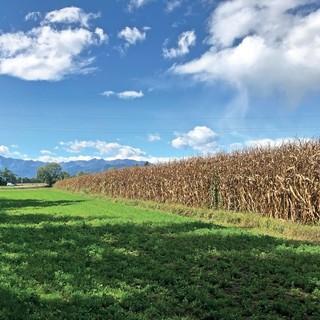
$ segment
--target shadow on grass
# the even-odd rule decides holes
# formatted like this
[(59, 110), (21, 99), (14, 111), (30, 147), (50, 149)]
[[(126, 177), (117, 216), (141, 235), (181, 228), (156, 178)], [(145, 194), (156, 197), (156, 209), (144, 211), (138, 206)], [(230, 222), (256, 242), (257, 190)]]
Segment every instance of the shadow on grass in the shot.
[(60, 200), (50, 201), (31, 199), (16, 199), (0, 198), (0, 214), (11, 210), (25, 208), (29, 207), (36, 208), (42, 208), (60, 206), (65, 206), (83, 202), (87, 200)]
[[(0, 224), (0, 277), (0, 319), (283, 319), (320, 319), (320, 247), (264, 236), (260, 236), (229, 228), (223, 228), (210, 223), (187, 221), (180, 223), (169, 223), (165, 225), (124, 223), (112, 225), (106, 217), (99, 226), (96, 219), (77, 217), (60, 218), (52, 215), (37, 215), (36, 221), (26, 215), (11, 216), (7, 225)], [(23, 226), (27, 222), (36, 224)], [(37, 225), (35, 221), (43, 222)]]

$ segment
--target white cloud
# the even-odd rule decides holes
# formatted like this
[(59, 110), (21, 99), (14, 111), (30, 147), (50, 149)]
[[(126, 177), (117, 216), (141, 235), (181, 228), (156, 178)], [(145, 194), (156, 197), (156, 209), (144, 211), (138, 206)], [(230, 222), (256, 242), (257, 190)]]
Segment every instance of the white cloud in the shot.
[(87, 156), (79, 155), (81, 156), (71, 157), (54, 156), (50, 155), (44, 155), (32, 160), (37, 161), (48, 162), (53, 163), (51, 162), (59, 163), (73, 161), (88, 161), (98, 157)]
[(142, 7), (143, 6), (152, 0), (130, 0), (129, 4), (128, 6), (129, 10), (133, 10), (133, 9)]
[(0, 145), (0, 155), (3, 156), (8, 156), (10, 153), (10, 151), (8, 147), (3, 145)]
[(129, 100), (143, 97), (144, 95), (142, 91), (136, 92), (138, 91), (123, 91), (125, 92), (121, 92), (116, 95), (119, 97), (119, 98)]
[(101, 93), (101, 95), (109, 97), (116, 95), (117, 94), (113, 91), (103, 91), (105, 92)]
[(43, 155), (52, 155), (52, 152), (48, 150), (42, 150), (39, 152)]
[[(0, 156), (9, 157), (17, 158), (21, 158), (26, 159), (27, 157), (27, 155), (25, 154), (23, 154), (18, 151), (11, 151), (9, 147), (4, 145), (0, 145)], [(17, 149), (19, 147), (16, 145), (11, 145), (11, 148)]]
[(136, 92), (138, 91), (126, 91), (115, 93), (117, 92), (111, 91), (106, 91), (102, 93), (103, 96), (112, 97), (110, 96), (115, 96), (121, 99), (127, 100), (131, 100), (143, 97), (144, 95), (142, 91)]
[(21, 154), (23, 153), (16, 151), (12, 151), (14, 152), (11, 152), (9, 156), (11, 156), (15, 158), (23, 159), (27, 159), (28, 156), (25, 154)]
[(97, 28), (93, 31), (87, 28), (81, 27), (74, 28), (70, 27), (60, 28), (59, 29), (49, 24), (51, 21), (70, 22), (78, 22), (82, 25), (86, 24), (90, 14), (85, 18), (80, 15), (85, 14), (79, 8), (80, 16), (70, 16), (65, 11), (61, 16), (55, 11), (46, 15), (46, 19), (42, 22), (40, 27), (36, 27), (27, 32), (5, 33), (0, 35), (0, 74), (4, 74), (16, 77), (25, 80), (35, 80), (56, 81), (60, 80), (69, 74), (86, 73), (92, 70), (88, 66), (95, 60), (91, 57), (84, 57), (83, 54), (86, 49), (94, 45), (98, 45), (107, 40), (107, 35), (105, 35), (102, 29)]
[[(31, 159), (35, 161), (62, 163), (62, 162), (77, 161), (88, 161), (94, 159), (115, 160), (120, 159), (117, 157), (103, 157), (105, 158), (94, 156), (86, 156), (82, 155), (69, 157), (44, 155), (37, 158)], [(171, 161), (178, 160), (178, 158), (163, 157), (141, 156), (135, 156), (130, 158), (131, 160), (142, 161), (148, 161), (148, 162), (153, 164), (166, 163)]]
[(88, 148), (94, 148), (96, 144), (96, 142), (92, 141), (82, 141), (74, 140), (76, 141), (64, 142), (63, 141), (58, 144), (63, 147), (64, 147), (65, 150), (71, 153), (79, 153)]
[(284, 138), (274, 139), (264, 138), (266, 139), (250, 140), (246, 141), (245, 144), (246, 146), (251, 147), (260, 147), (264, 148), (269, 147), (278, 147), (285, 144), (294, 142), (294, 139), (292, 138)]
[(212, 14), (209, 24), (210, 33), (208, 38), (209, 50), (200, 57), (184, 64), (173, 66), (171, 70), (177, 74), (192, 75), (199, 80), (208, 82), (223, 80), (239, 89), (251, 91), (258, 90), (265, 93), (275, 92), (282, 92), (293, 100), (300, 98), (303, 94), (312, 90), (318, 90), (320, 83), (320, 9), (305, 13), (304, 6), (316, 2), (309, 0), (293, 0), (289, 1), (267, 0), (234, 0), (221, 2)]
[(171, 48), (169, 49), (165, 46), (167, 46), (167, 40), (164, 44), (163, 49), (163, 56), (166, 58), (170, 59), (183, 56), (189, 53), (189, 49), (190, 47), (195, 45), (196, 41), (196, 37), (195, 32), (193, 29), (192, 31), (188, 31), (184, 32), (179, 36), (178, 43), (178, 47), (176, 48)]
[(287, 138), (283, 138), (273, 139), (268, 138), (253, 140), (248, 140), (242, 143), (234, 143), (229, 146), (233, 150), (239, 150), (252, 147), (254, 148), (258, 147), (265, 148), (271, 147), (270, 148), (280, 147), (286, 144), (305, 142), (309, 141), (312, 139), (301, 138), (285, 137)]
[(32, 12), (28, 13), (25, 17), (26, 22), (27, 21), (32, 20), (32, 21), (36, 21), (40, 19), (41, 19), (41, 13), (39, 12)]
[(96, 14), (91, 13), (87, 14), (80, 8), (74, 7), (67, 7), (62, 9), (49, 12), (46, 14), (44, 19), (42, 23), (45, 24), (59, 23), (72, 24), (79, 24), (84, 27), (88, 28), (89, 26), (89, 21), (93, 19), (97, 18), (101, 15), (99, 14), (100, 13)]
[(196, 126), (194, 129), (186, 133), (181, 133), (183, 134), (176, 133), (177, 138), (171, 141), (171, 145), (175, 148), (179, 149), (183, 149), (189, 147), (193, 148), (193, 149), (204, 153), (208, 153), (217, 150), (218, 145), (217, 144), (218, 139), (219, 141), (219, 136), (209, 128), (205, 126)]
[(182, 4), (182, 1), (180, 0), (169, 0), (167, 3), (166, 9), (168, 12), (172, 12), (174, 10)]
[(98, 140), (94, 141), (82, 141), (74, 140), (76, 141), (64, 142), (60, 142), (60, 145), (67, 151), (71, 153), (80, 153), (87, 149), (95, 149), (99, 155), (107, 156), (106, 155), (119, 159), (131, 159), (139, 157), (143, 157), (147, 154), (140, 149), (125, 145), (122, 145), (118, 143), (102, 141)]
[(104, 33), (103, 29), (97, 27), (95, 30), (95, 34), (98, 35), (99, 39), (100, 39), (100, 43), (102, 43), (108, 41), (108, 35)]
[(145, 27), (141, 30), (140, 30), (135, 27), (131, 28), (130, 27), (126, 27), (118, 33), (118, 37), (126, 41), (126, 44), (127, 46), (134, 45), (138, 42), (140, 41), (141, 42), (145, 40), (146, 38), (146, 31), (150, 29), (149, 27)]
[(160, 141), (161, 139), (160, 135), (157, 133), (152, 133), (148, 135), (148, 141), (153, 142)]

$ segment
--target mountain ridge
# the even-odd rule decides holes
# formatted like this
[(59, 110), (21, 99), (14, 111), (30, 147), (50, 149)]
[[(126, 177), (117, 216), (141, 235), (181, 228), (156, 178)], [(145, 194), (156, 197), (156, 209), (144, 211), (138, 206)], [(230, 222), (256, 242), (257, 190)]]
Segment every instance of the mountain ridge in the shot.
[[(77, 172), (82, 171), (85, 173), (96, 173), (100, 172), (105, 171), (111, 168), (118, 168), (129, 167), (137, 165), (140, 166), (145, 164), (145, 161), (139, 161), (127, 159), (106, 160), (102, 159), (94, 158), (90, 160), (80, 160), (64, 162), (60, 163), (62, 170), (67, 172), (71, 175), (75, 175)], [(20, 159), (8, 158), (0, 156), (0, 172), (5, 167), (12, 171), (16, 176), (24, 178), (32, 178), (36, 177), (36, 172), (38, 168), (47, 164), (51, 162), (46, 162), (34, 160), (24, 160)]]

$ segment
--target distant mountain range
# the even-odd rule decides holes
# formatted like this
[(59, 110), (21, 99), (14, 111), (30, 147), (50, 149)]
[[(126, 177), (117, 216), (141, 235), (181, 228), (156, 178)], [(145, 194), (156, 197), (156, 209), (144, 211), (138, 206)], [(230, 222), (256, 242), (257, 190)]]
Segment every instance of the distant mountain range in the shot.
[[(85, 161), (80, 160), (78, 161), (73, 161), (60, 163), (63, 170), (67, 172), (71, 175), (74, 175), (80, 171), (82, 171), (85, 173), (96, 173), (108, 170), (110, 168), (120, 168), (133, 166), (138, 165), (144, 165), (145, 161), (138, 161), (126, 159), (122, 160), (116, 160), (108, 161), (101, 159), (91, 159), (93, 160)], [(47, 164), (46, 162), (8, 158), (0, 156), (0, 171), (6, 167), (13, 172), (16, 176), (21, 177), (25, 177), (32, 178), (36, 177), (36, 172), (38, 168)]]

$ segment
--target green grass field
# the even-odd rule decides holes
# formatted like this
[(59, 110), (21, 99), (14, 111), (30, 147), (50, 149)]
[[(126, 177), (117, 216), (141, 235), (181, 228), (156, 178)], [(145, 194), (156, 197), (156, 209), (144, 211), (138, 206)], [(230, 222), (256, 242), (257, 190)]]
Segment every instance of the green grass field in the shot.
[(0, 192), (0, 319), (84, 319), (189, 319), (320, 319), (320, 245), (312, 242), (291, 240), (260, 234), (247, 228), (226, 227), (210, 221), (184, 217), (152, 209), (46, 189), (34, 190), (8, 190)]

